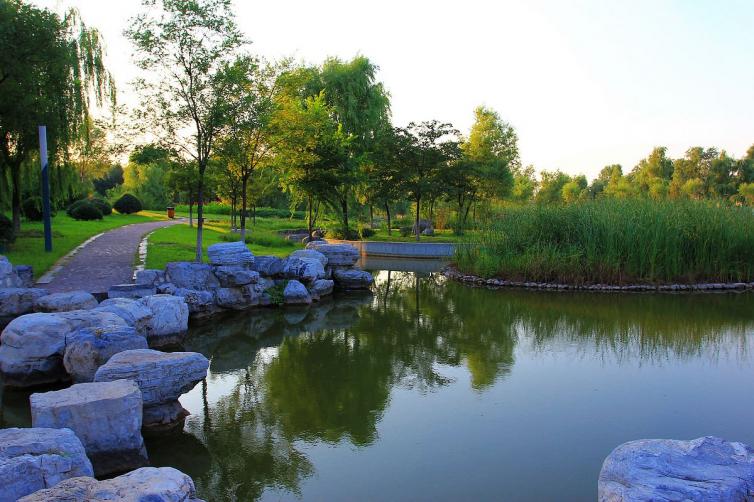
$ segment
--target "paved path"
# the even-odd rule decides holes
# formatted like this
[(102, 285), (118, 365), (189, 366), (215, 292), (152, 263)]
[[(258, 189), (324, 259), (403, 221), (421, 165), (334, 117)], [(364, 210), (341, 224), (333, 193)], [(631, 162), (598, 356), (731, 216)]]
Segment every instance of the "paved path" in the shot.
[(95, 293), (106, 292), (111, 285), (131, 282), (139, 245), (144, 235), (156, 229), (178, 223), (182, 220), (165, 220), (127, 225), (108, 231), (86, 244), (70, 257), (54, 275), (50, 283), (41, 283), (45, 279), (40, 279), (39, 286), (54, 292), (62, 292), (76, 290), (83, 290)]

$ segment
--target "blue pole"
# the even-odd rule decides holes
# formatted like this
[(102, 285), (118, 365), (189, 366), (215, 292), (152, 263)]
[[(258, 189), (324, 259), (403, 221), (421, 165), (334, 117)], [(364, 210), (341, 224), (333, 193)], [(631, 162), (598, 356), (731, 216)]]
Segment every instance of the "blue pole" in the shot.
[(46, 126), (38, 126), (39, 135), (42, 187), (42, 194), (43, 216), (44, 228), (45, 252), (52, 252), (51, 215), (48, 164), (47, 139), (46, 134)]

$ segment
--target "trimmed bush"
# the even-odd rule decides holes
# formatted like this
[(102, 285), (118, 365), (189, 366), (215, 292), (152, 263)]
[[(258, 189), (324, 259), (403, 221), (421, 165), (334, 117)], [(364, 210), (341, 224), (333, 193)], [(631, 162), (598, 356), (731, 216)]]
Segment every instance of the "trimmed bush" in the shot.
[(15, 240), (15, 230), (14, 232), (12, 221), (0, 212), (0, 249), (14, 242)]
[(372, 228), (368, 227), (362, 227), (359, 231), (360, 237), (363, 239), (371, 237), (375, 235), (375, 231)]
[(34, 221), (40, 221), (43, 219), (42, 202), (42, 198), (38, 196), (34, 196), (23, 200), (22, 205), (22, 211), (27, 220)]
[(101, 220), (103, 217), (102, 212), (93, 204), (87, 201), (83, 201), (83, 203), (75, 205), (77, 206), (71, 210), (71, 217), (77, 220)]
[(107, 216), (112, 214), (112, 206), (106, 201), (102, 199), (98, 198), (93, 198), (89, 201), (98, 209), (99, 209), (103, 216)]
[(143, 208), (141, 201), (133, 195), (127, 193), (123, 195), (114, 203), (113, 208), (117, 211), (122, 214), (131, 214), (136, 213), (142, 210)]
[(73, 217), (73, 213), (75, 209), (81, 205), (89, 203), (88, 199), (82, 199), (72, 203), (66, 210), (66, 214), (71, 217)]
[(359, 232), (353, 229), (349, 229), (347, 234), (340, 228), (333, 229), (328, 229), (327, 232), (328, 238), (339, 240), (359, 240), (360, 236)]

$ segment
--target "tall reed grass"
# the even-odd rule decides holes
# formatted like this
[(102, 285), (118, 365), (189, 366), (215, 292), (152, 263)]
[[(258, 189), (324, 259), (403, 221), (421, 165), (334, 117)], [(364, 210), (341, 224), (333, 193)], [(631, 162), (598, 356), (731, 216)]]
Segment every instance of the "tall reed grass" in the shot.
[(505, 279), (547, 282), (626, 284), (636, 282), (667, 283), (673, 282), (686, 283), (708, 281), (754, 281), (754, 214), (750, 208), (719, 206), (709, 202), (602, 199), (568, 205), (530, 205), (506, 208), (480, 232), (458, 247), (456, 259), (459, 270), (487, 277), (497, 276)]

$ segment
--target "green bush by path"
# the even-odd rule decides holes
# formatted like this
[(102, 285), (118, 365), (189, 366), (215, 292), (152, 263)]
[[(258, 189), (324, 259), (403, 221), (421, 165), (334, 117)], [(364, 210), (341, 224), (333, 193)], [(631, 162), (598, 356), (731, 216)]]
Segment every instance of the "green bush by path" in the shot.
[(103, 215), (99, 208), (89, 201), (84, 201), (83, 203), (78, 205), (70, 211), (70, 216), (77, 220), (82, 220), (86, 221), (93, 220), (101, 220), (103, 217)]
[[(6, 248), (4, 253), (12, 263), (17, 265), (24, 264), (33, 265), (35, 278), (43, 275), (56, 261), (92, 236), (127, 224), (138, 223), (162, 219), (160, 215), (145, 214), (133, 215), (126, 215), (114, 214), (102, 220), (86, 221), (77, 221), (65, 214), (61, 213), (52, 218), (53, 242), (53, 251), (49, 253), (44, 251), (43, 222), (23, 222), (21, 230), (18, 234), (15, 242)], [(0, 213), (0, 221), (4, 217)]]
[(501, 212), (487, 228), (470, 237), (458, 248), (456, 260), (460, 270), (486, 277), (496, 276), (507, 279), (546, 282), (624, 284), (638, 282), (657, 283), (719, 281), (754, 281), (754, 215), (751, 208), (717, 206), (707, 202), (603, 199), (567, 205), (529, 205), (509, 208)]
[(137, 213), (143, 209), (141, 201), (133, 195), (126, 193), (121, 196), (113, 205), (113, 208), (117, 211), (122, 214), (130, 214)]

